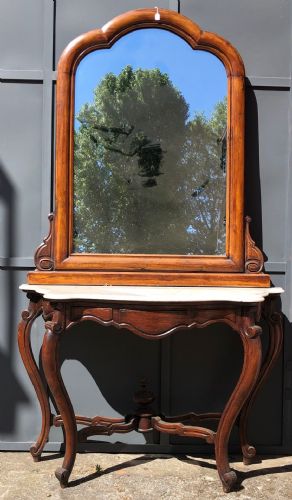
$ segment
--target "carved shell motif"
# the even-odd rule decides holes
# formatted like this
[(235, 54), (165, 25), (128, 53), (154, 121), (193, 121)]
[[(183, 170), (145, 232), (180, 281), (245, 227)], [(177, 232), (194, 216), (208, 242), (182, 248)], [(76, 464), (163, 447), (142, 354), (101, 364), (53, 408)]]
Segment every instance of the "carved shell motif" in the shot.
[(35, 253), (34, 259), (36, 268), (41, 271), (50, 271), (54, 269), (54, 261), (52, 257), (52, 249), (53, 231), (53, 227), (54, 215), (52, 212), (48, 217), (50, 223), (50, 227), (48, 237), (44, 238), (43, 242), (37, 249)]
[(255, 244), (250, 235), (249, 227), (252, 219), (248, 216), (244, 218), (246, 223), (245, 228), (245, 271), (248, 273), (259, 273), (262, 271), (264, 263), (263, 255), (261, 251)]

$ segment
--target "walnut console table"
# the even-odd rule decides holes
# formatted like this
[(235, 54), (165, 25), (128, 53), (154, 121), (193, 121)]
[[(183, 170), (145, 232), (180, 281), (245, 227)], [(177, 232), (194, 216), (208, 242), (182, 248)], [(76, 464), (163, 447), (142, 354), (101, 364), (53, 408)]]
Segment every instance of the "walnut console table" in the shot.
[[(42, 412), (42, 427), (38, 439), (30, 450), (34, 460), (39, 461), (48, 436), (51, 425), (63, 426), (65, 435), (65, 453), (62, 467), (56, 470), (56, 475), (62, 487), (66, 487), (74, 464), (78, 441), (85, 441), (90, 435), (124, 433), (134, 430), (144, 432), (155, 429), (161, 432), (191, 437), (199, 437), (214, 445), (218, 472), (226, 493), (234, 488), (237, 480), (236, 473), (230, 469), (228, 457), (228, 445), (230, 433), (235, 421), (239, 422), (241, 444), (244, 462), (248, 464), (256, 453), (255, 448), (248, 443), (246, 432), (248, 414), (256, 394), (278, 356), (282, 342), (282, 325), (281, 314), (276, 311), (276, 300), (282, 292), (282, 288), (241, 288), (185, 287), (92, 286), (31, 285), (22, 285), (21, 289), (26, 292), (29, 300), (28, 309), (23, 312), (19, 328), (19, 347), (23, 361), (37, 394)], [(102, 325), (126, 329), (146, 339), (161, 339), (177, 331), (187, 328), (202, 328), (213, 323), (224, 322), (239, 334), (244, 347), (244, 359), (240, 377), (222, 413), (188, 414), (176, 418), (150, 414), (147, 398), (141, 397), (140, 406), (136, 414), (118, 419), (102, 417), (80, 417), (75, 414), (60, 373), (58, 354), (61, 337), (71, 326), (85, 320), (92, 320)], [(46, 325), (42, 348), (42, 360), (45, 377), (60, 414), (51, 416), (48, 395), (32, 352), (30, 341), (31, 325), (41, 314)], [(262, 328), (257, 324), (262, 317), (269, 323), (269, 346), (266, 358), (262, 363), (260, 334)], [(217, 432), (201, 425), (210, 420), (218, 420)], [(83, 428), (77, 432), (77, 424), (83, 424)]]

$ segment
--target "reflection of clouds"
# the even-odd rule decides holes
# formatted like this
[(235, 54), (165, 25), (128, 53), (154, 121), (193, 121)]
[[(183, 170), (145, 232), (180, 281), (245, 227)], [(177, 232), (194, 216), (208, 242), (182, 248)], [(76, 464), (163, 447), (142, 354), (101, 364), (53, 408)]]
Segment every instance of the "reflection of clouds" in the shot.
[(196, 228), (195, 228), (191, 225), (189, 225), (186, 231), (190, 234), (195, 234), (197, 232)]

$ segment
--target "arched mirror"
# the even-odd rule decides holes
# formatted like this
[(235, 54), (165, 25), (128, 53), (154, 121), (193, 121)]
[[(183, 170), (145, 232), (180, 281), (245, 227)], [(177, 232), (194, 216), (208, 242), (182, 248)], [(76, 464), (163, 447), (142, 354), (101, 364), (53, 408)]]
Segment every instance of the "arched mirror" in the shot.
[(79, 64), (75, 76), (74, 131), (74, 166), (73, 253), (219, 255), (226, 255), (226, 145), (227, 123), (227, 77), (224, 65), (214, 54), (204, 50), (193, 50), (188, 43), (176, 34), (162, 29), (146, 28), (126, 34), (109, 49), (95, 50), (86, 55)]
[(231, 44), (216, 34), (204, 31), (192, 21), (175, 12), (167, 10), (141, 9), (118, 16), (101, 29), (86, 33), (71, 42), (63, 53), (58, 66), (56, 120), (55, 210), (51, 218), (51, 232), (36, 253), (36, 271), (29, 275), (30, 282), (91, 284), (154, 285), (220, 285), (268, 286), (270, 280), (261, 273), (263, 257), (249, 236), (248, 220), (244, 228), (244, 69), (242, 60)]

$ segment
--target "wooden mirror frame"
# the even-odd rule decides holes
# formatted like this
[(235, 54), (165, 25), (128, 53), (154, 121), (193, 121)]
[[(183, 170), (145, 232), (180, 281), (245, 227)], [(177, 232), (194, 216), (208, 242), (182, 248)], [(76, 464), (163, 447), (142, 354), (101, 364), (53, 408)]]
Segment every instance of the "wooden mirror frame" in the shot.
[[(262, 273), (263, 258), (261, 253), (249, 236), (249, 219), (244, 223), (244, 109), (245, 75), (244, 66), (239, 54), (231, 44), (216, 34), (204, 31), (191, 20), (173, 11), (163, 9), (159, 9), (160, 20), (155, 19), (156, 9), (141, 9), (128, 12), (113, 19), (102, 28), (85, 33), (74, 40), (64, 50), (58, 65), (56, 104), (56, 157), (55, 180), (55, 213), (50, 215), (51, 229), (49, 235), (37, 250), (35, 256), (36, 270), (28, 274), (29, 283), (97, 284), (187, 286), (270, 286), (269, 277)], [(73, 235), (73, 216), (74, 90), (76, 68), (83, 57), (94, 50), (110, 48), (116, 41), (129, 32), (143, 28), (158, 28), (167, 30), (179, 36), (193, 48), (208, 51), (218, 57), (225, 66), (228, 81), (226, 206), (226, 255), (198, 255), (102, 254), (75, 254), (71, 252)]]

